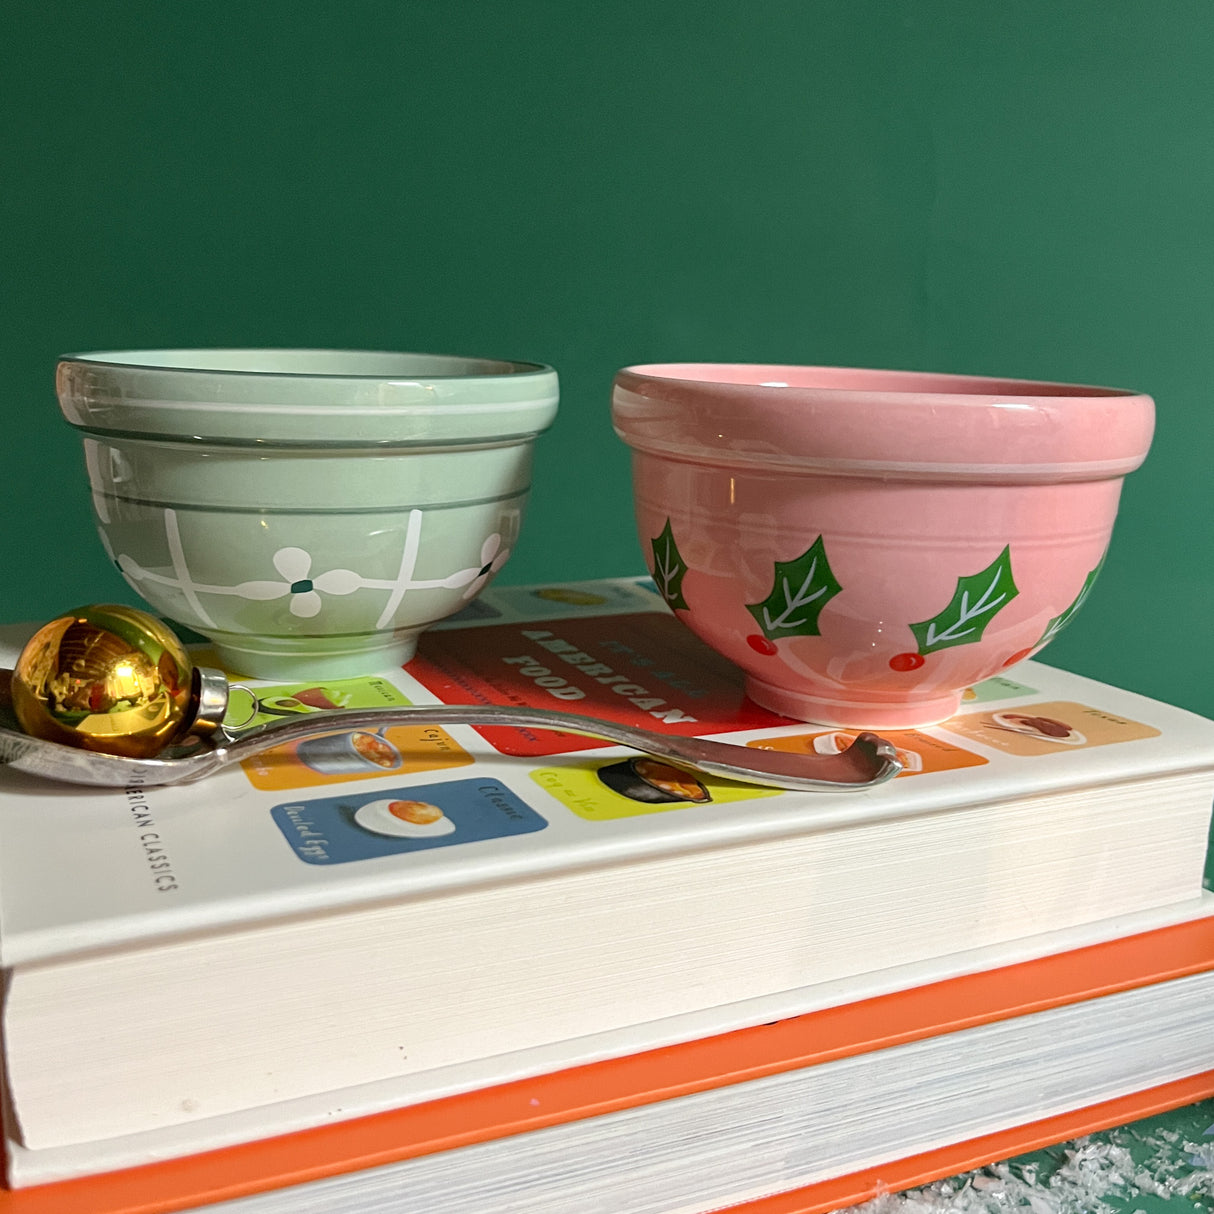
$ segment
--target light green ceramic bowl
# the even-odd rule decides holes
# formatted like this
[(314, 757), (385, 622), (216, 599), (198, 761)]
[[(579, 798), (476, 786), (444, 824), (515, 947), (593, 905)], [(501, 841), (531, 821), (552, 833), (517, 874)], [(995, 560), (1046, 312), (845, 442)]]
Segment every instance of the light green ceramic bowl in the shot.
[(57, 390), (63, 414), (82, 434), (97, 523), (105, 549), (131, 585), (154, 609), (210, 638), (228, 670), (255, 677), (289, 680), (348, 676), (408, 661), (423, 628), (460, 610), (497, 573), (516, 541), (530, 483), (534, 439), (555, 419), (558, 396), (557, 374), (541, 364), (405, 353), (275, 349), (107, 351), (67, 356), (58, 363)]

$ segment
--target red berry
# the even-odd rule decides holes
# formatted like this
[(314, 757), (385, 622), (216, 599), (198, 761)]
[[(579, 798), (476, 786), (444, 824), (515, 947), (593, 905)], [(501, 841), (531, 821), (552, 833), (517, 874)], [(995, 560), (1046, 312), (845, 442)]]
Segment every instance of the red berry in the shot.
[(910, 652), (905, 652), (896, 655), (889, 660), (890, 668), (898, 672), (906, 672), (914, 670), (924, 665), (925, 659), (921, 654)]
[(761, 654), (767, 656), (775, 655), (778, 651), (776, 645), (764, 636), (757, 634), (753, 634), (746, 637), (747, 642), (752, 649)]

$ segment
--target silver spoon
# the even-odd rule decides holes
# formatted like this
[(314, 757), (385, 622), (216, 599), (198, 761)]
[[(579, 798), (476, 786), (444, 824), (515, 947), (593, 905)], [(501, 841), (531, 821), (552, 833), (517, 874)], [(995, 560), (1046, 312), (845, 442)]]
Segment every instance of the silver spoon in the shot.
[(837, 792), (870, 788), (894, 777), (903, 767), (892, 744), (871, 733), (861, 733), (844, 752), (829, 755), (769, 750), (697, 738), (659, 734), (623, 724), (551, 710), (488, 705), (427, 705), (423, 706), (340, 710), (261, 725), (240, 733), (221, 727), (206, 739), (193, 737), (153, 758), (139, 759), (101, 753), (40, 739), (0, 724), (0, 764), (34, 776), (77, 784), (110, 787), (169, 785), (197, 781), (223, 768), (287, 742), (334, 733), (409, 724), (504, 726), (526, 726), (595, 737), (714, 776), (781, 789)]

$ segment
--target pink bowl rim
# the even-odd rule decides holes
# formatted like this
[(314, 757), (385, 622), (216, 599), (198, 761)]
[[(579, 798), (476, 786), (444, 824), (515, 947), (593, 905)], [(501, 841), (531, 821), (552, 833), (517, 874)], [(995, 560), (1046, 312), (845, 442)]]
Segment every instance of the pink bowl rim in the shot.
[(1154, 436), (1155, 410), (1151, 396), (1123, 389), (1040, 380), (839, 367), (744, 363), (659, 363), (628, 366), (616, 373), (612, 394), (612, 422), (617, 435), (638, 453), (716, 466), (924, 480), (961, 480), (990, 483), (1080, 481), (1119, 478), (1142, 465)]
[(1087, 398), (1135, 398), (1147, 395), (1131, 389), (1074, 382), (886, 368), (865, 368), (818, 364), (715, 363), (675, 362), (629, 365), (617, 371), (617, 380), (627, 377), (661, 383), (680, 384), (691, 388), (781, 392), (811, 391), (815, 394), (905, 397), (943, 396), (953, 400), (969, 396), (984, 403), (991, 397), (1012, 397), (1028, 399)]

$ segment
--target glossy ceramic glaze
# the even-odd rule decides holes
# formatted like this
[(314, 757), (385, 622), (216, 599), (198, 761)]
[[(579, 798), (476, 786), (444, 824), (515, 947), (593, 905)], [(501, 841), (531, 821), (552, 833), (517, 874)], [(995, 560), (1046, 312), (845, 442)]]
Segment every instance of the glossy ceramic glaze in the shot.
[(1090, 592), (1109, 543), (1123, 477), (1145, 459), (1153, 431), (1154, 403), (1145, 395), (1098, 387), (855, 369), (721, 364), (667, 364), (624, 369), (616, 378), (612, 414), (617, 433), (633, 449), (634, 493), (640, 538), (658, 587), (678, 616), (702, 638), (745, 670), (752, 699), (786, 716), (847, 727), (893, 728), (927, 724), (953, 715), (965, 688), (1039, 651), (1069, 621)]
[(162, 350), (73, 355), (59, 362), (57, 384), (62, 413), (82, 434), (98, 529), (107, 552), (133, 588), (157, 610), (210, 638), (229, 670), (265, 678), (333, 678), (409, 660), (424, 627), (458, 610), (494, 576), (515, 543), (529, 489), (534, 438), (551, 424), (557, 408), (557, 374), (541, 365), (429, 355), (317, 350)]

